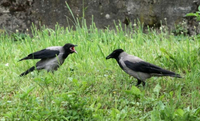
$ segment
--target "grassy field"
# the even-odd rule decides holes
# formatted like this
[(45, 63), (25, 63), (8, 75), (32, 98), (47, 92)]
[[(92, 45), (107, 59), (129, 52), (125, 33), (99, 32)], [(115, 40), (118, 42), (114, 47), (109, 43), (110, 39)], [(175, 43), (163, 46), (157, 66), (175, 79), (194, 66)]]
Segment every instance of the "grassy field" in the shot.
[[(121, 120), (144, 121), (148, 120), (155, 121), (194, 121), (200, 120), (200, 62), (199, 53), (200, 41), (197, 37), (178, 36), (174, 36), (165, 31), (157, 32), (149, 30), (148, 34), (144, 34), (139, 26), (134, 32), (130, 29), (122, 30), (121, 25), (117, 25), (115, 30), (101, 30), (96, 28), (94, 24), (89, 27), (83, 26), (84, 27), (77, 26), (76, 30), (68, 28), (64, 28), (57, 26), (55, 30), (45, 28), (40, 31), (34, 29), (32, 38), (28, 37), (24, 40), (14, 41), (7, 35), (0, 35), (0, 64), (1, 68), (0, 73), (0, 120), (89, 120), (116, 121)], [(146, 87), (135, 87), (137, 80), (122, 71), (114, 59), (108, 60), (104, 58), (116, 48), (122, 48), (128, 53), (139, 57), (147, 61), (180, 74), (184, 78), (156, 77), (148, 79)], [(38, 60), (31, 60), (19, 62), (17, 61), (30, 53), (51, 46), (61, 46), (67, 43), (71, 43), (79, 45), (75, 48), (79, 54), (73, 54), (68, 57), (65, 62), (54, 74), (43, 71), (39, 72), (35, 71), (23, 77), (19, 77), (19, 74), (35, 64)]]

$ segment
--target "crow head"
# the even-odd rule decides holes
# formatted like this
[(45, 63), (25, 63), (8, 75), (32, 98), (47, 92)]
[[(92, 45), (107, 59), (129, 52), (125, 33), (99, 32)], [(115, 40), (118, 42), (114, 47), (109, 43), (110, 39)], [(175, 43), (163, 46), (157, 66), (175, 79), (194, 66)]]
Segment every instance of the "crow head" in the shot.
[(78, 52), (75, 50), (75, 46), (76, 46), (78, 45), (74, 45), (69, 43), (67, 44), (65, 44), (63, 48), (65, 49), (65, 52), (70, 53), (70, 54), (75, 52), (76, 53)]
[(111, 54), (106, 57), (106, 59), (108, 59), (113, 58), (118, 59), (118, 56), (123, 52), (125, 51), (121, 49), (117, 49), (115, 50), (111, 53)]

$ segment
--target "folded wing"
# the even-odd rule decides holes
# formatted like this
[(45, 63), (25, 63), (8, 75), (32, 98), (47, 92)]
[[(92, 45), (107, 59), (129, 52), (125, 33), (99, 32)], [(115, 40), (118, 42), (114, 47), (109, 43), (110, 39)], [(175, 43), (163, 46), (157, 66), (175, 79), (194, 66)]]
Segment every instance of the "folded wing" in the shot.
[(136, 72), (140, 72), (147, 73), (153, 76), (170, 76), (177, 77), (181, 78), (180, 75), (177, 74), (173, 72), (166, 70), (155, 65), (151, 64), (147, 62), (142, 61), (133, 63), (134, 62), (131, 62), (127, 60), (123, 62), (125, 63), (125, 65), (130, 69)]
[(55, 57), (60, 53), (59, 50), (52, 50), (48, 49), (44, 49), (30, 54), (26, 57), (25, 57), (18, 61), (20, 61), (30, 59), (46, 59)]

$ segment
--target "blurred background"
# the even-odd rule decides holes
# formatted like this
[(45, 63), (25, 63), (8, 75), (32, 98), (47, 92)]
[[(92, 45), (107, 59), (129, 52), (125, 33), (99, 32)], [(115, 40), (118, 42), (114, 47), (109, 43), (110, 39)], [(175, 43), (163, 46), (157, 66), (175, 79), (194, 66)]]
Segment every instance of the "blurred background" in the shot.
[[(16, 30), (23, 33), (29, 31), (32, 25), (33, 24), (39, 28), (41, 24), (46, 26), (46, 27), (54, 29), (56, 23), (65, 27), (70, 26), (74, 26), (74, 18), (79, 20), (86, 19), (87, 26), (91, 25), (92, 21), (94, 21), (97, 27), (97, 28), (104, 29), (108, 27), (112, 29), (115, 27), (115, 23), (121, 22), (125, 25), (135, 25), (138, 20), (144, 25), (144, 29), (148, 26), (158, 30), (162, 26), (166, 26), (170, 28), (170, 30), (175, 30), (176, 26), (180, 30), (175, 34), (179, 34), (180, 32), (184, 32), (184, 34), (193, 35), (200, 33), (199, 24), (194, 18), (196, 17), (184, 17), (188, 13), (192, 13), (197, 11), (200, 4), (199, 0), (195, 1), (191, 0), (37, 0), (0, 0), (0, 31), (11, 31), (15, 32)], [(68, 4), (70, 8), (68, 8), (66, 4)], [(73, 14), (72, 16), (71, 11)]]

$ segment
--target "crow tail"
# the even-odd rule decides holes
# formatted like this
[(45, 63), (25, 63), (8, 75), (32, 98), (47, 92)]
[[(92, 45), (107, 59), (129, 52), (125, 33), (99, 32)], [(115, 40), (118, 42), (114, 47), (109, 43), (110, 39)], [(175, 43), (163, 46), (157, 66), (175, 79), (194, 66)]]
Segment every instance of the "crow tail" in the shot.
[(183, 78), (178, 74), (172, 74), (168, 76), (179, 78)]
[(24, 76), (31, 72), (35, 70), (35, 66), (32, 67), (26, 71), (21, 74), (20, 73), (20, 77)]

